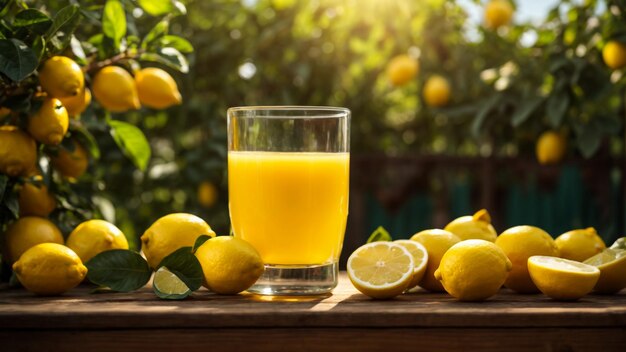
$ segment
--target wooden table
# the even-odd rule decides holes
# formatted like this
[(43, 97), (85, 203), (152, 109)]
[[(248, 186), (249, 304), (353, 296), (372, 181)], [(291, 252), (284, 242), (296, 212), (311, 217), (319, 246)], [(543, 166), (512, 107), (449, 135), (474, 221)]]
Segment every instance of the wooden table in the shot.
[(330, 296), (294, 299), (290, 298), (265, 298), (251, 295), (219, 296), (202, 289), (183, 301), (166, 301), (157, 299), (149, 288), (127, 294), (90, 294), (90, 287), (78, 288), (60, 297), (37, 297), (20, 289), (0, 290), (0, 351), (119, 351), (124, 350), (225, 351), (311, 351), (427, 350), (446, 351), (452, 350), (509, 351), (527, 350), (540, 351), (626, 351), (626, 290), (614, 296), (588, 296), (577, 302), (556, 302), (542, 295), (519, 295), (505, 290), (485, 303), (459, 303), (447, 295), (419, 292), (405, 295), (389, 301), (373, 301), (357, 292), (342, 273), (339, 287)]

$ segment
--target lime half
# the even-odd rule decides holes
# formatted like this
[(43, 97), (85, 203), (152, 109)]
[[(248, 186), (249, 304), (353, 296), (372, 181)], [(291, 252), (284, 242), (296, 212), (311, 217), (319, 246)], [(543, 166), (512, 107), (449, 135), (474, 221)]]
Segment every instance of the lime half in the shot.
[(183, 299), (190, 295), (192, 291), (189, 288), (184, 282), (168, 269), (165, 267), (160, 267), (157, 271), (154, 277), (153, 286), (154, 291), (157, 296), (163, 299)]

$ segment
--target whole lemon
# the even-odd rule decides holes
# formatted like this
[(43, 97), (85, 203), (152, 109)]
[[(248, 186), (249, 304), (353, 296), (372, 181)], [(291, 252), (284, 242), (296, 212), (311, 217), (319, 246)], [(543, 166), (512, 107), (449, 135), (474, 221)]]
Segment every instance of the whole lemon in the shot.
[(603, 47), (602, 54), (604, 60), (607, 66), (612, 69), (616, 70), (626, 66), (626, 44), (624, 43), (613, 40), (611, 40)]
[(80, 143), (74, 141), (74, 150), (70, 150), (63, 148), (59, 148), (57, 155), (52, 155), (51, 160), (53, 168), (57, 170), (63, 177), (74, 181), (84, 174), (87, 169), (89, 161), (87, 152)]
[(214, 184), (208, 181), (206, 181), (201, 183), (198, 187), (197, 194), (198, 201), (201, 206), (208, 208), (213, 206), (216, 202), (218, 197), (218, 193), (217, 189)]
[(555, 239), (555, 243), (559, 250), (560, 257), (581, 262), (603, 251), (606, 247), (605, 243), (598, 235), (593, 226), (585, 229), (578, 229), (566, 232)]
[(78, 95), (59, 99), (63, 105), (66, 109), (69, 116), (76, 118), (88, 107), (91, 102), (92, 97), (89, 88), (85, 87)]
[(78, 256), (70, 249), (60, 244), (52, 243), (43, 243), (32, 247), (23, 254), (18, 261), (13, 264), (13, 269), (20, 283), (28, 290), (39, 295), (56, 295), (61, 294), (73, 288), (82, 282), (87, 273), (87, 269), (83, 264)]
[(182, 247), (189, 246), (193, 246), (197, 238), (202, 235), (206, 235), (214, 237), (215, 233), (205, 221), (195, 215), (184, 213), (174, 213), (162, 217), (155, 221), (144, 233), (141, 237), (142, 249), (151, 268), (157, 268), (162, 259), (173, 252)]
[(34, 115), (29, 118), (28, 125), (28, 132), (40, 143), (51, 145), (58, 145), (63, 139), (69, 127), (69, 119), (66, 109), (58, 99), (50, 98), (44, 100), (41, 107)]
[[(29, 182), (22, 185), (19, 191), (19, 195), (18, 199), (20, 215), (23, 216), (28, 216), (28, 215), (44, 217), (48, 216), (56, 207), (56, 200), (48, 190), (47, 186), (44, 184), (37, 184)], [(34, 181), (39, 181), (43, 178), (39, 175), (34, 177)]]
[(85, 263), (98, 254), (105, 251), (115, 249), (128, 249), (129, 247), (126, 237), (121, 230), (114, 225), (104, 220), (95, 219), (83, 222), (76, 227), (70, 234), (67, 240), (66, 245), (76, 253), (84, 263)]
[(26, 133), (15, 126), (4, 125), (6, 126), (0, 126), (0, 172), (12, 177), (23, 176), (27, 176), (36, 171), (37, 151), (36, 142)]
[(513, 8), (511, 4), (508, 0), (492, 0), (488, 2), (485, 8), (485, 24), (488, 28), (495, 29), (505, 25), (509, 24), (513, 15)]
[(80, 67), (76, 62), (69, 58), (64, 56), (54, 56), (45, 61), (42, 67), (39, 71), (39, 78), (42, 88), (50, 97), (59, 98), (74, 96), (78, 95), (84, 86), (84, 75)]
[(478, 239), (470, 239), (458, 243), (452, 246), (442, 257), (439, 268), (435, 272), (435, 278), (440, 281), (447, 292), (461, 301), (473, 301), (484, 300), (494, 295), (499, 291), (512, 267), (512, 263), (501, 249), (492, 242)]
[(24, 252), (35, 245), (48, 242), (52, 243), (63, 244), (64, 240), (61, 232), (55, 224), (44, 218), (27, 216), (20, 218), (8, 226), (4, 235), (4, 257), (11, 263), (17, 261)]
[(140, 103), (134, 79), (126, 70), (118, 66), (106, 66), (97, 72), (93, 80), (92, 88), (95, 98), (104, 108), (113, 112), (125, 112), (132, 109), (140, 109)]
[(138, 71), (135, 74), (135, 81), (140, 102), (144, 105), (156, 109), (164, 109), (172, 106), (181, 104), (182, 98), (177, 86), (176, 81), (165, 71), (159, 68), (148, 67)]
[(447, 80), (443, 77), (438, 75), (434, 75), (427, 80), (423, 88), (423, 97), (425, 102), (428, 106), (435, 107), (442, 107), (448, 104), (450, 97), (450, 86)]
[(558, 256), (558, 249), (551, 236), (543, 230), (537, 227), (524, 225), (510, 228), (499, 235), (495, 242), (504, 252), (511, 261), (513, 266), (504, 284), (507, 287), (520, 293), (535, 293), (539, 291), (531, 279), (528, 270), (527, 262), (529, 257), (537, 255), (542, 256)]
[(404, 55), (398, 55), (392, 58), (388, 64), (386, 70), (387, 75), (390, 82), (395, 86), (401, 86), (410, 82), (417, 74), (419, 70), (419, 64), (417, 60), (407, 55), (403, 54)]
[(536, 156), (539, 163), (544, 165), (557, 163), (561, 161), (565, 155), (567, 146), (567, 142), (563, 135), (554, 131), (545, 131), (539, 138), (536, 145)]
[(428, 253), (428, 261), (425, 274), (419, 283), (419, 286), (430, 291), (437, 292), (443, 292), (444, 288), (439, 280), (435, 278), (434, 274), (440, 263), (443, 256), (448, 249), (457, 243), (461, 241), (459, 237), (448, 231), (437, 229), (429, 229), (417, 233), (411, 237), (411, 239), (420, 243), (425, 247)]
[(487, 210), (481, 209), (472, 216), (462, 216), (450, 222), (444, 229), (445, 230), (451, 232), (457, 236), (462, 240), (475, 239), (481, 239), (494, 242), (497, 236), (497, 234), (494, 228), (491, 224), (491, 218)]
[(199, 247), (195, 254), (201, 264), (204, 275), (204, 285), (210, 290), (216, 293), (223, 294), (236, 294), (247, 289), (257, 281), (264, 271), (264, 266), (261, 257), (255, 248), (247, 242), (241, 239), (230, 236), (220, 236), (209, 240)]

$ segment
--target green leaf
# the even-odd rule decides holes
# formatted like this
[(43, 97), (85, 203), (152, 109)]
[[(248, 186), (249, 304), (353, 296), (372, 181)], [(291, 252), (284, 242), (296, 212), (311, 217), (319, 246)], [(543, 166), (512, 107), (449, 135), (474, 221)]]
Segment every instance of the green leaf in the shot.
[(141, 6), (144, 11), (153, 16), (158, 16), (166, 14), (174, 10), (175, 8), (172, 0), (138, 0), (139, 5)]
[(2, 12), (12, 1), (13, 0), (0, 0), (0, 12)]
[(82, 65), (86, 65), (87, 63), (86, 55), (82, 46), (80, 42), (76, 37), (77, 36), (72, 35), (70, 42), (70, 47), (74, 55), (77, 62)]
[(157, 23), (144, 38), (142, 42), (142, 48), (146, 49), (149, 46), (154, 42), (167, 34), (169, 29), (169, 21), (164, 20)]
[(488, 115), (501, 100), (501, 94), (496, 94), (487, 99), (482, 105), (475, 117), (472, 123), (471, 129), (471, 133), (475, 136), (479, 136), (485, 120)]
[(111, 128), (111, 134), (116, 143), (127, 157), (131, 160), (136, 167), (142, 171), (145, 171), (151, 155), (151, 148), (143, 132), (138, 128), (128, 123), (115, 120), (109, 120), (108, 123)]
[(192, 252), (192, 247), (182, 247), (165, 257), (159, 264), (156, 269), (164, 266), (171, 272), (183, 281), (191, 291), (195, 291), (201, 287), (203, 279), (203, 272), (199, 261)]
[(517, 109), (511, 118), (511, 122), (513, 127), (518, 127), (523, 123), (536, 111), (539, 106), (543, 103), (544, 99), (540, 97), (535, 96), (530, 98), (523, 102), (521, 108)]
[(16, 287), (20, 287), (22, 286), (15, 272), (12, 272), (8, 283), (9, 287), (16, 288)]
[(619, 116), (613, 115), (601, 115), (592, 117), (592, 120), (595, 125), (597, 129), (606, 134), (615, 135), (621, 131), (622, 124), (622, 120)]
[(32, 49), (34, 53), (38, 60), (41, 60), (45, 52), (46, 44), (45, 40), (42, 36), (38, 36), (33, 40)]
[(157, 53), (145, 53), (140, 56), (139, 60), (150, 61), (160, 63), (171, 68), (179, 71), (183, 73), (188, 73), (189, 68), (188, 63), (185, 57), (177, 50), (170, 47), (158, 49)]
[(18, 197), (16, 192), (10, 192), (4, 196), (3, 199), (4, 204), (13, 216), (14, 218), (18, 218), (19, 216), (19, 206)]
[(75, 125), (77, 126), (72, 127), (72, 133), (76, 133), (78, 138), (82, 143), (83, 146), (87, 147), (90, 155), (95, 159), (99, 159), (101, 154), (97, 143), (94, 137), (84, 126), (80, 125)]
[(78, 26), (82, 17), (78, 5), (70, 5), (61, 9), (54, 18), (53, 23), (46, 36), (55, 48), (59, 51), (63, 50), (69, 43), (72, 35)]
[(380, 241), (392, 241), (392, 238), (388, 231), (382, 226), (379, 226), (369, 237), (366, 243), (368, 243)]
[(128, 250), (117, 249), (99, 253), (85, 264), (88, 269), (87, 278), (93, 283), (99, 285), (108, 287), (115, 291), (122, 292), (128, 292), (136, 290), (146, 285), (152, 275), (152, 271), (145, 260), (139, 253)]
[(211, 239), (212, 237), (208, 235), (200, 235), (196, 240), (193, 247), (192, 248), (192, 253), (195, 253), (199, 247), (207, 241)]
[(565, 89), (561, 89), (552, 94), (548, 99), (546, 107), (546, 112), (548, 121), (553, 128), (556, 128), (560, 126), (562, 122), (568, 107), (569, 107), (570, 98), (569, 95)]
[(35, 9), (27, 9), (17, 13), (13, 22), (13, 26), (17, 28), (25, 28), (37, 34), (43, 35), (47, 32), (52, 25), (53, 22), (47, 15), (40, 11)]
[(596, 128), (594, 124), (588, 124), (582, 128), (581, 134), (577, 137), (577, 145), (582, 154), (584, 158), (589, 158), (594, 155), (599, 148), (601, 144), (602, 138), (602, 133)]
[(160, 47), (172, 47), (180, 52), (185, 54), (193, 52), (193, 47), (191, 43), (187, 40), (181, 37), (176, 36), (172, 35), (166, 35), (160, 38), (158, 42)]
[(123, 6), (119, 0), (108, 0), (105, 5), (103, 12), (102, 25), (104, 35), (112, 39), (117, 43), (126, 35), (126, 18)]
[(26, 44), (16, 39), (0, 39), (0, 72), (8, 76), (11, 80), (19, 82), (28, 76), (37, 68), (38, 62), (36, 55), (33, 52)]
[[(0, 200), (2, 200), (4, 195), (5, 190), (9, 179), (7, 175), (1, 174), (0, 175)], [(194, 246), (194, 250), (196, 248), (195, 244)], [(196, 244), (198, 241), (199, 240), (196, 240)]]
[(187, 13), (187, 9), (186, 7), (181, 1), (173, 0), (173, 5), (174, 3), (175, 11), (171, 14), (174, 15), (186, 15)]

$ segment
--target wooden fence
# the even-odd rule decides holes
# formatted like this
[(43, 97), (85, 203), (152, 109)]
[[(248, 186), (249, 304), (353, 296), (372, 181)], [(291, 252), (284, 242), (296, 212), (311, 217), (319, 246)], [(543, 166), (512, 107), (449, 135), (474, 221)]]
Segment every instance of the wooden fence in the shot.
[(353, 155), (351, 162), (351, 177), (350, 212), (342, 259), (342, 264), (353, 250), (364, 242), (372, 230), (379, 225), (385, 226), (395, 238), (406, 238), (418, 231), (427, 228), (441, 228), (453, 218), (485, 208), (491, 213), (494, 226), (499, 233), (511, 226), (525, 224), (539, 226), (545, 229), (555, 237), (568, 229), (595, 226), (608, 244), (616, 238), (624, 236), (626, 191), (621, 178), (626, 172), (625, 158), (596, 157), (588, 160), (573, 158), (553, 166), (543, 166), (529, 158), (482, 158), (478, 157)]

